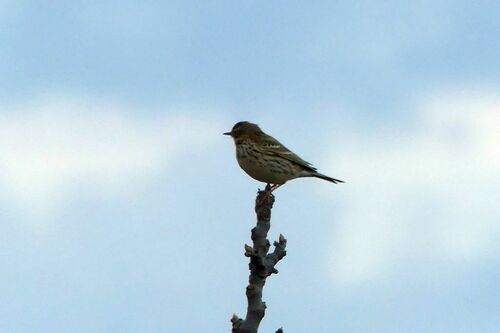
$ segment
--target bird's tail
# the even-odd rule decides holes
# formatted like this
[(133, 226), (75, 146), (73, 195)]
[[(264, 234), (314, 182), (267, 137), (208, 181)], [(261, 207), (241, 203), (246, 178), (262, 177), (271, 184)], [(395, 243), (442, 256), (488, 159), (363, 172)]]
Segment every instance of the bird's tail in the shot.
[(323, 174), (316, 172), (312, 173), (311, 172), (310, 176), (313, 177), (319, 178), (333, 183), (335, 184), (340, 183), (344, 183), (344, 181), (332, 178)]

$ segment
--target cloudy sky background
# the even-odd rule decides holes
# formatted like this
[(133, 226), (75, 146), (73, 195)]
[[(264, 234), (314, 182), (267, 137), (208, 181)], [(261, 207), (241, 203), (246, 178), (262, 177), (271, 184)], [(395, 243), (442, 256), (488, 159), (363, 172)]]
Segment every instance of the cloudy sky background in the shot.
[(289, 240), (287, 257), (279, 265), (280, 273), (268, 280), (264, 298), (269, 307), (261, 331), (273, 332), (282, 325), (289, 332), (497, 332), (500, 322), (500, 97), (500, 5), (495, 1), (420, 1), (415, 3), (354, 1), (350, 3), (281, 1), (104, 1), (0, 1), (0, 293), (0, 332), (229, 332), (232, 312), (243, 315), (245, 307), (244, 289), (249, 271), (242, 250), (254, 222), (253, 203), (258, 184), (236, 166), (233, 143), (221, 134), (239, 120), (252, 120), (327, 174), (347, 182), (337, 186), (311, 179), (291, 182), (277, 192), (271, 234), (275, 238), (282, 232)]

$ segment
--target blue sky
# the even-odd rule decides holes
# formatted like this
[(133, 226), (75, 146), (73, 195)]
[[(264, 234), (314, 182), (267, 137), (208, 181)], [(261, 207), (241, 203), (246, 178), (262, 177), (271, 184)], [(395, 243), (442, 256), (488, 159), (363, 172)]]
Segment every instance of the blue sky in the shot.
[(267, 281), (264, 298), (269, 307), (261, 331), (272, 332), (283, 325), (286, 332), (496, 332), (500, 324), (500, 245), (500, 191), (500, 50), (498, 16), (500, 5), (494, 1), (345, 2), (317, 1), (142, 1), (0, 1), (0, 332), (229, 332), (232, 312), (243, 315), (248, 271), (243, 249), (254, 221), (253, 202), (257, 188), (264, 186), (246, 176), (235, 163), (233, 142), (221, 135), (239, 120), (252, 120), (327, 174), (347, 182), (337, 186), (311, 179), (293, 181), (277, 191), (271, 237), (283, 233), (288, 239), (288, 255), (279, 265), (280, 273)]

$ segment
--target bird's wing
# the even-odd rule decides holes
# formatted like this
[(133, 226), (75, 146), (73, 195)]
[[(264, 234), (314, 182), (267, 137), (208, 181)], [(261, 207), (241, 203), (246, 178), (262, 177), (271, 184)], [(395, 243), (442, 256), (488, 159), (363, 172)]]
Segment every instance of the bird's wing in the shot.
[(278, 140), (266, 134), (260, 137), (260, 143), (259, 147), (263, 153), (270, 155), (278, 156), (285, 159), (297, 164), (307, 169), (313, 171), (317, 170), (308, 162), (304, 160), (284, 146)]

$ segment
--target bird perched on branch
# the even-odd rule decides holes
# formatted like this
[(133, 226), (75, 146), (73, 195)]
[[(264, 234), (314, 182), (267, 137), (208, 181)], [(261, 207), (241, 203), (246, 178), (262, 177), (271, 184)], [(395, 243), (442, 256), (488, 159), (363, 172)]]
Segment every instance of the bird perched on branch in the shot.
[(223, 134), (231, 136), (234, 140), (236, 147), (236, 155), (239, 166), (249, 175), (256, 180), (269, 184), (273, 184), (271, 188), (271, 192), (291, 179), (303, 177), (314, 177), (326, 180), (335, 183), (343, 183), (343, 181), (329, 177), (320, 173), (308, 162), (304, 160), (284, 146), (277, 140), (263, 132), (258, 125), (245, 121), (235, 123), (231, 131)]

